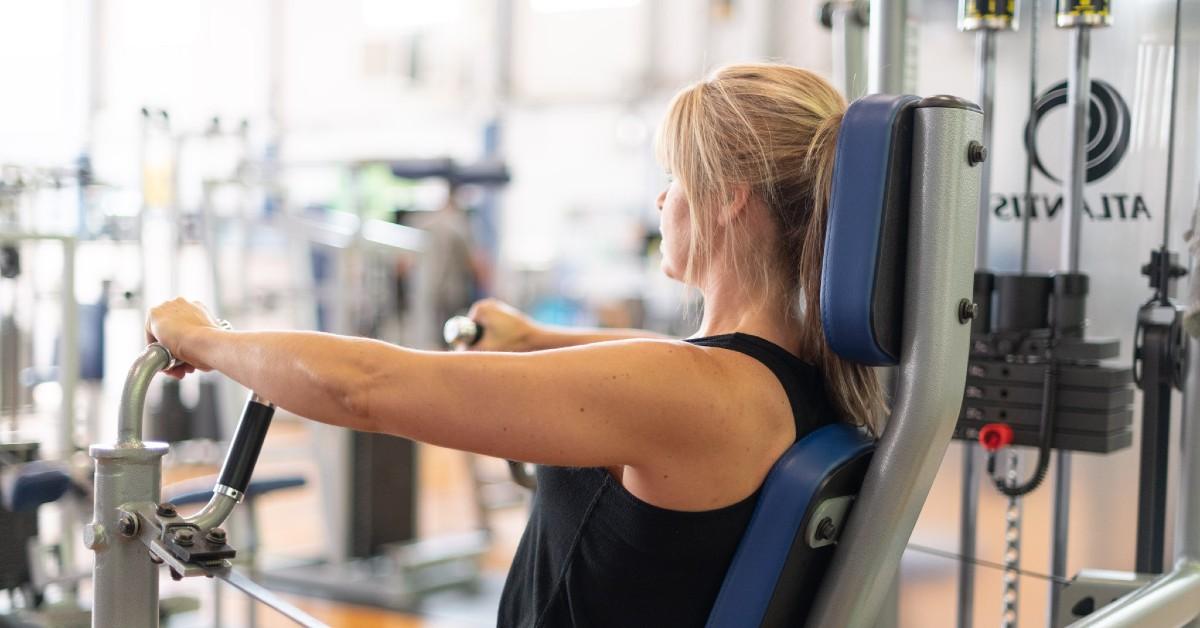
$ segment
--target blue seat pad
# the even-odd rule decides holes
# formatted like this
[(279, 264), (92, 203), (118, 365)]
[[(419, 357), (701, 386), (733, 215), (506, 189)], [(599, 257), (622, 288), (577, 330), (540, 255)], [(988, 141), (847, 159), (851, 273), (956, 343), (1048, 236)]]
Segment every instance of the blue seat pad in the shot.
[(732, 562), (707, 623), (708, 628), (737, 628), (759, 625), (766, 613), (790, 550), (815, 504), (814, 499), (821, 491), (831, 474), (870, 451), (874, 441), (855, 427), (841, 422), (819, 428), (792, 445), (774, 466), (766, 478), (754, 513)]

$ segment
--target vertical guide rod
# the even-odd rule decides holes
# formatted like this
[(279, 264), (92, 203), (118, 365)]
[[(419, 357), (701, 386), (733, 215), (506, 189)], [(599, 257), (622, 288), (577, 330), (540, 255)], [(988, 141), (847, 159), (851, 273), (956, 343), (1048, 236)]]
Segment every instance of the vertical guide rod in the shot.
[[(960, 524), (960, 556), (975, 557), (979, 492), (979, 446), (973, 441), (963, 441), (962, 453), (963, 457)], [(957, 627), (962, 628), (971, 628), (973, 621), (974, 582), (975, 566), (971, 561), (964, 560), (959, 562), (958, 598), (957, 607)]]
[(905, 42), (907, 22), (907, 0), (870, 0), (870, 22), (868, 34), (868, 93), (881, 93), (898, 94), (904, 92), (904, 72), (906, 65)]
[[(1090, 28), (1085, 25), (1076, 25), (1071, 43), (1068, 88), (1068, 108), (1071, 121), (1069, 128), (1070, 157), (1067, 170), (1067, 185), (1064, 190), (1066, 212), (1063, 233), (1062, 268), (1069, 273), (1079, 273), (1080, 242), (1083, 208), (1083, 191), (1086, 173), (1086, 137), (1088, 108), (1090, 100), (1090, 80), (1088, 64), (1090, 55)], [(1053, 520), (1053, 532), (1051, 576), (1065, 577), (1067, 569), (1070, 495), (1071, 453), (1061, 449), (1057, 454)], [(1057, 616), (1063, 585), (1055, 581), (1051, 586), (1049, 611), (1051, 620)]]
[[(974, 557), (977, 549), (977, 519), (979, 496), (979, 447), (974, 441), (963, 441), (962, 484), (960, 502), (960, 555)], [(983, 111), (982, 144), (992, 150), (994, 109), (995, 63), (995, 31), (991, 28), (982, 28), (977, 32), (976, 49), (976, 61), (979, 101)], [(976, 239), (976, 270), (988, 269), (991, 164), (990, 160), (982, 164)], [(957, 613), (957, 627), (970, 628), (973, 623), (974, 606), (975, 568), (970, 561), (962, 561), (959, 566)]]
[[(984, 28), (977, 32), (976, 62), (978, 77), (979, 104), (984, 111), (982, 143), (990, 152), (992, 149), (992, 134), (994, 115), (994, 99), (996, 71), (995, 54), (995, 30), (988, 28)], [(976, 269), (983, 270), (988, 268), (988, 250), (991, 167), (991, 160), (983, 164), (980, 188), (979, 219), (976, 240)]]

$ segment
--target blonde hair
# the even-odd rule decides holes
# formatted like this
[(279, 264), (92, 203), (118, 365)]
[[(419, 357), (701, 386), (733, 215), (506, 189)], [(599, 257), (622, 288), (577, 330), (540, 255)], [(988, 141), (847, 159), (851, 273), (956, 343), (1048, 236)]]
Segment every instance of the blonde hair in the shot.
[(752, 243), (744, 211), (728, 220), (720, 245), (738, 280), (759, 290), (767, 298), (779, 298), (801, 330), (803, 356), (822, 370), (827, 393), (844, 421), (863, 426), (876, 435), (885, 407), (881, 388), (873, 368), (843, 360), (827, 346), (819, 313), (821, 270), (836, 141), (846, 103), (837, 90), (821, 77), (802, 68), (773, 64), (742, 64), (719, 68), (709, 79), (685, 88), (674, 97), (657, 136), (658, 159), (675, 175), (688, 201), (692, 230), (683, 279), (692, 280), (713, 262), (715, 224), (720, 211), (734, 201), (740, 188), (747, 188), (768, 210), (777, 236), (775, 250), (765, 251)]

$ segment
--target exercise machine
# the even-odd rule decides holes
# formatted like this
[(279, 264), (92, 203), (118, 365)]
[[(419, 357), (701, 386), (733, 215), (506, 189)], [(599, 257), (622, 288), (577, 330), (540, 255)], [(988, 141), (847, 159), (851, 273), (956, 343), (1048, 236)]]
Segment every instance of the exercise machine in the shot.
[(126, 627), (139, 628), (159, 626), (158, 567), (164, 564), (173, 578), (204, 576), (219, 578), (304, 626), (324, 626), (260, 585), (230, 568), (228, 560), (237, 554), (221, 526), (245, 494), (274, 412), (274, 404), (252, 393), (243, 412), (209, 502), (197, 513), (185, 517), (170, 503), (161, 502), (161, 461), (170, 448), (166, 443), (142, 441), (142, 422), (147, 389), (155, 374), (175, 364), (167, 349), (156, 344), (148, 346), (132, 365), (125, 381), (121, 402), (117, 438), (115, 443), (93, 445), (89, 451), (96, 464), (94, 519), (84, 529), (84, 544), (95, 553), (93, 576), (93, 604), (92, 625), (96, 628)]

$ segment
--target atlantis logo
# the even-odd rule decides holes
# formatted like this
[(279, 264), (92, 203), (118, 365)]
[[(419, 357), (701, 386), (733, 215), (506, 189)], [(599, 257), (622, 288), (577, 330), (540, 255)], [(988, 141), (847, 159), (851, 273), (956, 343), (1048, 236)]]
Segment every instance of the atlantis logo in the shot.
[[(1092, 79), (1086, 149), (1086, 183), (1100, 180), (1115, 170), (1128, 150), (1131, 133), (1131, 115), (1126, 102), (1115, 88), (1105, 81)], [(1036, 194), (1026, 200), (1022, 194), (996, 194), (992, 196), (992, 213), (999, 221), (1023, 220), (1027, 213), (1030, 220), (1051, 219), (1062, 209), (1063, 199), (1060, 193), (1050, 194)], [(1024, 146), (1033, 165), (1044, 177), (1056, 183), (1062, 183), (1062, 179), (1050, 170), (1042, 159), (1037, 144), (1039, 126), (1051, 111), (1068, 103), (1067, 82), (1063, 81), (1051, 87), (1035, 101), (1032, 115), (1024, 129)], [(1141, 193), (1105, 193), (1094, 199), (1085, 193), (1083, 212), (1088, 218), (1100, 221), (1109, 220), (1128, 221), (1152, 218)], [(1065, 142), (1065, 128), (1060, 135)]]

